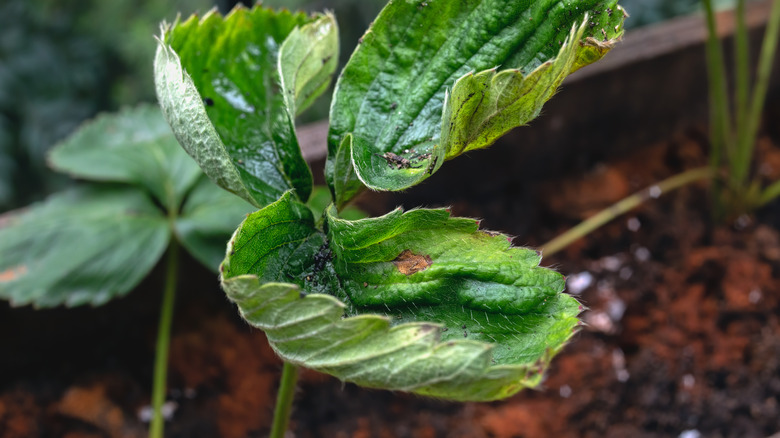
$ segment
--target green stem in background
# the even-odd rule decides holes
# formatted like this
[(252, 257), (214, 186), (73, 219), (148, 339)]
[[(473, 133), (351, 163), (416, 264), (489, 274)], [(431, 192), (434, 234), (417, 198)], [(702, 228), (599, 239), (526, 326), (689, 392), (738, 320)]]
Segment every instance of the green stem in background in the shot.
[(758, 202), (758, 207), (763, 206), (767, 204), (772, 201), (780, 195), (780, 181), (775, 181), (774, 183), (764, 189), (761, 193)]
[(708, 34), (706, 45), (707, 67), (710, 101), (711, 136), (712, 148), (710, 155), (712, 168), (720, 167), (724, 149), (729, 158), (733, 157), (734, 152), (731, 142), (732, 138), (730, 122), (731, 119), (727, 94), (727, 86), (725, 74), (725, 67), (722, 50), (717, 33), (715, 21), (715, 15), (711, 0), (702, 0), (705, 12)]
[(175, 291), (178, 280), (178, 242), (173, 238), (168, 249), (166, 279), (160, 315), (157, 340), (152, 393), (152, 406), (153, 412), (149, 430), (149, 438), (163, 438), (164, 420), (162, 413), (162, 408), (165, 398), (170, 337), (174, 306)]
[(774, 0), (769, 20), (762, 45), (756, 79), (749, 108), (745, 118), (745, 127), (739, 140), (739, 156), (732, 170), (732, 179), (740, 186), (744, 186), (748, 176), (761, 115), (766, 97), (775, 53), (780, 33), (780, 0)]
[(544, 256), (549, 256), (559, 251), (575, 241), (581, 238), (610, 221), (638, 206), (650, 198), (656, 198), (663, 194), (701, 179), (712, 178), (715, 173), (710, 167), (703, 167), (690, 170), (673, 176), (625, 198), (584, 221), (545, 244), (541, 248)]
[(734, 60), (735, 82), (736, 128), (738, 140), (743, 136), (744, 125), (749, 105), (748, 100), (748, 95), (750, 86), (749, 51), (749, 44), (746, 20), (746, 0), (738, 0), (735, 11), (736, 25), (736, 29), (734, 39)]
[(280, 385), (277, 396), (277, 400), (271, 432), (269, 438), (283, 438), (288, 428), (291, 414), (294, 397), (294, 393), (297, 385), (298, 373), (298, 367), (288, 362), (284, 362)]

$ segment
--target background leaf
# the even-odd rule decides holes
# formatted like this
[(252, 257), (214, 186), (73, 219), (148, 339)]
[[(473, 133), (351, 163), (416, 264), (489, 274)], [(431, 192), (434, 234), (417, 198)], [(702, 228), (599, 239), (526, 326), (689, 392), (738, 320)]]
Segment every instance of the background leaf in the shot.
[(133, 188), (101, 186), (75, 189), (52, 196), (44, 202), (19, 213), (10, 213), (0, 218), (0, 294), (0, 298), (9, 300), (15, 305), (33, 304), (37, 307), (49, 307), (62, 304), (73, 306), (86, 304), (100, 305), (131, 290), (154, 266), (167, 246), (170, 235), (167, 219), (144, 192)]
[(84, 124), (75, 132), (51, 151), (49, 159), (53, 168), (79, 178), (91, 180), (119, 182), (136, 184), (149, 190), (167, 209), (177, 211), (186, 193), (193, 185), (201, 173), (196, 163), (182, 150), (157, 106), (142, 105), (132, 108), (126, 108), (118, 113), (104, 114)]
[(302, 157), (294, 131), (294, 122), (286, 106), (278, 70), (278, 59), (280, 47), (287, 36), (296, 28), (314, 20), (302, 13), (276, 12), (257, 6), (250, 10), (238, 7), (224, 18), (213, 10), (200, 19), (196, 16), (170, 26), (164, 26), (155, 61), (155, 79), (158, 97), (165, 115), (180, 143), (199, 164), (207, 175), (220, 186), (242, 197), (254, 205), (261, 207), (277, 200), (282, 193), (292, 189), (304, 201), (308, 198), (312, 184), (311, 172)]
[[(586, 13), (591, 17), (584, 29), (583, 38), (612, 39), (622, 32), (623, 13), (614, 0), (551, 1), (469, 0), (456, 2), (415, 0), (390, 2), (376, 19), (340, 76), (331, 110), (331, 122), (328, 142), (330, 167), (326, 176), (329, 184), (335, 191), (338, 207), (348, 202), (353, 191), (341, 195), (333, 182), (352, 172), (342, 160), (338, 160), (347, 135), (353, 135), (352, 160), (362, 181), (377, 189), (391, 180), (393, 189), (418, 182), (441, 166), (437, 144), (441, 147), (442, 113), (446, 90), (451, 89), (457, 79), (469, 73), (493, 69), (517, 69), (522, 75), (532, 72), (547, 62), (555, 59), (573, 26), (582, 24)], [(369, 172), (376, 169), (377, 159), (365, 160), (373, 154), (384, 155), (387, 151), (407, 159), (431, 154), (423, 160), (422, 168), (430, 168), (431, 172), (418, 173), (412, 179), (404, 167), (385, 166), (378, 168), (390, 174), (379, 180)], [(578, 63), (593, 62), (595, 57), (578, 57)], [(351, 187), (357, 179), (356, 174), (349, 183), (342, 182), (341, 187)], [(368, 148), (368, 152), (356, 150), (357, 145)]]
[(255, 209), (252, 205), (217, 186), (207, 178), (201, 175), (201, 178), (188, 196), (175, 223), (175, 233), (180, 242), (193, 256), (210, 269), (216, 271), (225, 256), (225, 247), (231, 235), (246, 216)]
[(525, 387), (538, 384), (547, 363), (575, 331), (579, 306), (575, 299), (560, 293), (564, 283), (561, 275), (538, 266), (540, 257), (532, 250), (511, 247), (505, 235), (479, 231), (475, 220), (451, 218), (446, 210), (413, 210), (405, 214), (399, 210), (382, 217), (352, 221), (335, 218), (330, 209), (327, 237), (315, 227), (312, 213), (287, 193), (280, 200), (249, 216), (231, 239), (222, 271), (223, 288), (247, 321), (265, 331), (272, 346), (283, 359), (369, 387), (408, 391), (455, 400), (489, 400), (506, 397)]

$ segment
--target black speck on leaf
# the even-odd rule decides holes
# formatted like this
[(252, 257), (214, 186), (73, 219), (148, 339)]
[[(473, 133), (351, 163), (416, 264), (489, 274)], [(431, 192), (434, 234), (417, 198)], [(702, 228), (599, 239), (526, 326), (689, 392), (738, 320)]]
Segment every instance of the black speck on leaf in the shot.
[(214, 100), (208, 97), (204, 97), (203, 100), (205, 105), (208, 106), (213, 106), (214, 104)]

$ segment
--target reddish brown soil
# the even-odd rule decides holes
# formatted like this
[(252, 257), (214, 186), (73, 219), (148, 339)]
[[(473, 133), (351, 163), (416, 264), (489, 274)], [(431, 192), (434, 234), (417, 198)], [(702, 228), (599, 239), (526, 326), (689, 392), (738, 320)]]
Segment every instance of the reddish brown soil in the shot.
[[(780, 431), (780, 205), (775, 203), (750, 220), (740, 219), (739, 228), (711, 225), (705, 185), (694, 185), (652, 201), (544, 261), (570, 276), (571, 288), (590, 309), (582, 315), (587, 325), (555, 360), (541, 389), (526, 391), (503, 402), (459, 404), (382, 391), (365, 390), (313, 372), (303, 372), (291, 429), (296, 437), (670, 437), (687, 436), (718, 437), (767, 437)], [(160, 274), (156, 273), (128, 297), (98, 309), (31, 311), (0, 306), (0, 437), (142, 437), (146, 431), (138, 413), (148, 404)], [(169, 399), (176, 408), (166, 430), (169, 437), (258, 437), (267, 435), (280, 366), (261, 334), (240, 321), (217, 287), (214, 275), (200, 271), (191, 260), (186, 271), (192, 276), (181, 287), (171, 349)], [(672, 174), (704, 163), (704, 135), (694, 131), (667, 143), (645, 148), (622, 160), (601, 164), (587, 174), (537, 186), (522, 198), (537, 206), (534, 230), (524, 234), (516, 217), (495, 217), (493, 210), (513, 211), (512, 199), (454, 202), (455, 214), (485, 217), (488, 227), (518, 233), (515, 243), (538, 245), (613, 201)], [(765, 138), (760, 144), (763, 174), (771, 178), (780, 177), (780, 150)]]

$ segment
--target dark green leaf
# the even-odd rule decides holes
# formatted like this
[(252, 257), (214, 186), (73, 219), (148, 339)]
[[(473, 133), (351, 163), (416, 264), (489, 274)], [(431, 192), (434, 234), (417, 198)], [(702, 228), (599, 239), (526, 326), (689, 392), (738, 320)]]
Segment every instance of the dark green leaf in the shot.
[(307, 206), (295, 200), (292, 194), (288, 191), (277, 201), (264, 208), (249, 215), (241, 225), (231, 240), (228, 255), (221, 267), (223, 279), (248, 273), (256, 275), (264, 282), (297, 282), (302, 284), (304, 277), (312, 266), (314, 257), (325, 241), (325, 235), (315, 227), (312, 213)]
[(66, 172), (77, 178), (102, 181), (122, 182), (140, 185), (150, 191), (169, 210), (177, 211), (185, 194), (201, 174), (195, 162), (181, 149), (157, 106), (142, 105), (113, 114), (104, 114), (85, 124), (75, 133), (53, 149), (49, 157), (52, 165), (55, 169)]
[[(328, 183), (335, 192), (338, 207), (344, 205), (354, 194), (358, 180), (375, 189), (407, 187), (424, 179), (441, 165), (441, 156), (453, 157), (460, 151), (486, 146), (510, 127), (525, 123), (539, 112), (539, 107), (567, 74), (601, 57), (622, 32), (623, 12), (614, 0), (549, 0), (536, 2), (507, 0), (423, 1), (391, 1), (376, 19), (340, 76), (331, 110), (331, 124), (328, 142), (329, 152)], [(473, 85), (462, 82), (456, 99), (449, 99), (453, 106), (443, 120), (443, 109), (447, 90), (452, 89), (458, 79), (475, 72), (481, 82)], [(409, 161), (418, 160), (413, 166), (431, 171), (419, 172), (407, 166), (377, 165), (389, 152)], [(493, 82), (491, 68), (511, 71)], [(572, 44), (563, 45), (573, 28), (580, 30)], [(490, 93), (488, 101), (474, 100), (472, 93)], [(504, 99), (499, 99), (502, 89), (513, 92)], [(533, 99), (524, 98), (520, 91), (531, 92)], [(468, 111), (455, 105), (470, 102)], [(457, 121), (450, 127), (451, 116)], [(345, 141), (350, 134), (354, 140)]]
[(247, 214), (255, 210), (253, 206), (218, 187), (206, 178), (202, 177), (189, 195), (175, 224), (175, 231), (180, 242), (189, 252), (210, 269), (216, 271), (225, 255), (225, 249), (232, 234)]
[[(301, 154), (294, 131), (293, 110), (286, 106), (279, 70), (279, 50), (285, 39), (296, 27), (305, 25), (315, 19), (302, 13), (276, 12), (257, 6), (250, 10), (238, 7), (224, 18), (212, 10), (201, 19), (195, 16), (171, 26), (164, 26), (155, 62), (155, 78), (161, 107), (178, 140), (212, 180), (222, 187), (261, 207), (275, 201), (286, 191), (293, 190), (299, 199), (306, 200), (311, 190), (312, 176)], [(310, 91), (308, 86), (321, 78), (319, 74), (305, 75), (309, 80), (292, 84), (294, 94), (307, 103)]]
[(46, 201), (18, 213), (10, 213), (0, 220), (0, 298), (9, 300), (15, 305), (33, 304), (38, 307), (48, 307), (62, 304), (73, 306), (86, 304), (100, 305), (131, 290), (154, 266), (167, 246), (170, 236), (170, 229), (166, 218), (145, 193), (136, 189), (104, 187), (79, 188), (53, 196)]
[(538, 266), (540, 258), (533, 250), (512, 247), (505, 236), (479, 230), (475, 220), (451, 218), (446, 210), (414, 210), (404, 214), (399, 210), (379, 218), (349, 221), (334, 217), (335, 209), (331, 209), (327, 218), (328, 238), (314, 226), (313, 215), (288, 193), (277, 202), (249, 216), (232, 238), (222, 270), (223, 286), (246, 320), (265, 331), (272, 346), (286, 360), (370, 387), (409, 391), (454, 400), (490, 400), (508, 396), (523, 388), (538, 384), (547, 363), (571, 336), (577, 324), (578, 304), (573, 298), (560, 293), (564, 280), (559, 274)]

